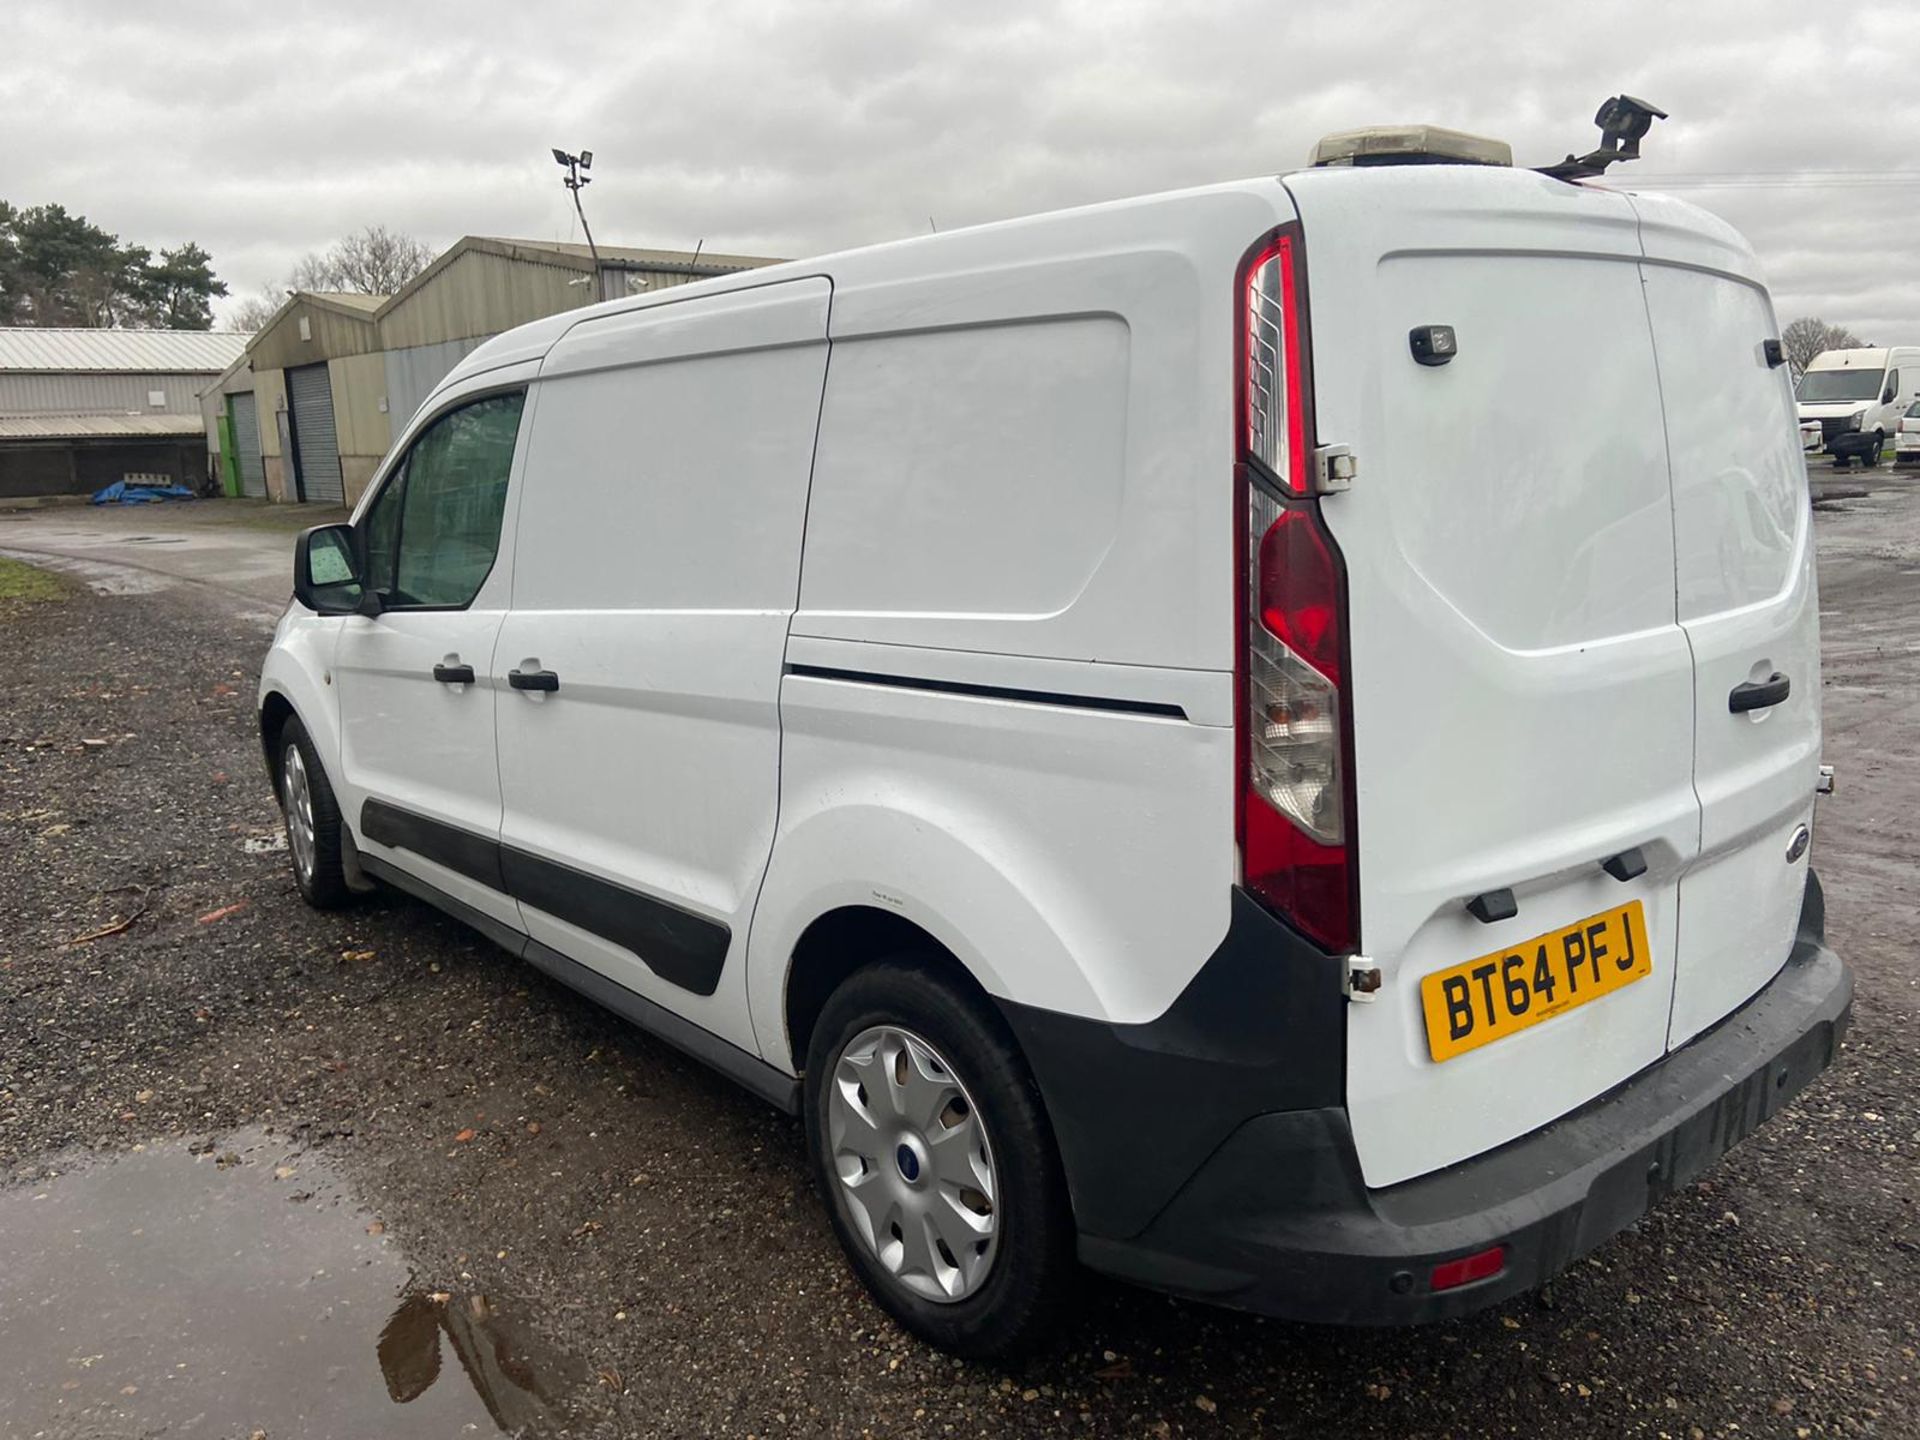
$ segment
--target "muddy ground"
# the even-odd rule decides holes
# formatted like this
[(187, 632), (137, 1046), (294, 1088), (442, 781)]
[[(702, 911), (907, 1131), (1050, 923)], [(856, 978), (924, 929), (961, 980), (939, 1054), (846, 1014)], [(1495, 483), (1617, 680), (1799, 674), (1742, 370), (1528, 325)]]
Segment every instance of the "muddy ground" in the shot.
[[(1480, 1317), (1414, 1332), (1343, 1332), (1266, 1323), (1090, 1280), (1057, 1351), (1008, 1369), (959, 1364), (906, 1338), (871, 1308), (843, 1267), (806, 1179), (799, 1126), (413, 902), (395, 898), (324, 916), (303, 907), (289, 878), (255, 733), (251, 696), (266, 638), (258, 602), (197, 581), (102, 595), (77, 578), (60, 600), (0, 602), (0, 1317), (0, 1436), (396, 1436), (474, 1433), (673, 1435), (1829, 1436), (1920, 1436), (1920, 1224), (1916, 1224), (1920, 878), (1920, 484), (1880, 477), (1819, 510), (1828, 756), (1841, 775), (1815, 831), (1835, 947), (1857, 968), (1856, 1023), (1836, 1069), (1710, 1175), (1551, 1287)], [(42, 517), (0, 525), (0, 548), (30, 544)]]

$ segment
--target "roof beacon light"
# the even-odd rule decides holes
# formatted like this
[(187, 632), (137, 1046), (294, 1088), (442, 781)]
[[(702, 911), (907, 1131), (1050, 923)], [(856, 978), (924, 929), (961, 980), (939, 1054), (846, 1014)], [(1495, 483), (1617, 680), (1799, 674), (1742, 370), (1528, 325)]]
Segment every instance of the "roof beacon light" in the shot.
[(1314, 167), (1429, 164), (1468, 164), (1512, 167), (1512, 149), (1507, 143), (1429, 124), (1363, 128), (1331, 134), (1317, 142), (1309, 160)]

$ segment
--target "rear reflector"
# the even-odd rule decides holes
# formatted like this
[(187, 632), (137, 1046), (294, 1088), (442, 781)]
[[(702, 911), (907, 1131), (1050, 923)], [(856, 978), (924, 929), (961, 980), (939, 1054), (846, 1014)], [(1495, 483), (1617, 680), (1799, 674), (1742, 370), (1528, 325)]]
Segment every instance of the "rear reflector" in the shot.
[(1450, 1290), (1499, 1275), (1505, 1268), (1507, 1251), (1505, 1245), (1496, 1245), (1480, 1252), (1436, 1265), (1431, 1271), (1430, 1290), (1436, 1292)]

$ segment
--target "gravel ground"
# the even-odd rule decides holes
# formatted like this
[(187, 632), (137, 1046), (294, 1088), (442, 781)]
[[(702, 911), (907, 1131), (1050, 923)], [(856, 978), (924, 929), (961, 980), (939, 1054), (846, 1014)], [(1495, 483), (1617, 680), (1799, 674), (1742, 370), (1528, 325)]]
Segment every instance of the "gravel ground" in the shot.
[[(87, 1244), (119, 1248), (83, 1315), (55, 1294), (30, 1313), (0, 1265), (0, 1337), (28, 1375), (71, 1374), (45, 1391), (19, 1383), (0, 1417), (4, 1435), (456, 1433), (440, 1412), (390, 1401), (405, 1316), (439, 1322), (479, 1393), (503, 1383), (470, 1355), (475, 1334), (551, 1379), (551, 1403), (466, 1422), (529, 1433), (727, 1436), (949, 1434), (1472, 1436), (1920, 1435), (1915, 1009), (1920, 725), (1920, 495), (1885, 485), (1820, 509), (1829, 759), (1840, 767), (1840, 793), (1822, 805), (1815, 857), (1828, 886), (1831, 940), (1857, 970), (1856, 1024), (1836, 1070), (1699, 1184), (1539, 1294), (1473, 1319), (1411, 1332), (1345, 1332), (1265, 1323), (1090, 1280), (1057, 1352), (1005, 1370), (957, 1363), (906, 1338), (870, 1307), (844, 1269), (806, 1180), (798, 1126), (413, 902), (390, 898), (328, 916), (306, 910), (288, 878), (250, 709), (265, 634), (243, 607), (197, 587), (0, 606), (0, 1128), (0, 1254), (42, 1231), (7, 1219), (42, 1194), (78, 1219), (108, 1202), (79, 1188), (123, 1172), (156, 1217), (194, 1210), (228, 1176), (256, 1177), (219, 1205), (328, 1208), (352, 1227), (357, 1258), (401, 1311), (339, 1305), (320, 1317), (359, 1362), (327, 1360), (341, 1394), (386, 1367), (377, 1429), (343, 1413), (291, 1412), (267, 1356), (310, 1336), (245, 1275), (250, 1229), (238, 1218), (207, 1266), (240, 1264), (229, 1301), (244, 1325), (220, 1371), (89, 1389), (142, 1315), (183, 1284), (138, 1228), (104, 1226)], [(230, 1432), (208, 1414), (255, 1416)]]

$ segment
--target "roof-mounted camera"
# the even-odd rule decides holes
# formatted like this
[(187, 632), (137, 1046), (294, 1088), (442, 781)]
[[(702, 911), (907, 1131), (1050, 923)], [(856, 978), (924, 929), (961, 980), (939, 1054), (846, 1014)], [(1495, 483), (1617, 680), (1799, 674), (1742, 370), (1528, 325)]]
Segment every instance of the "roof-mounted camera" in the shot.
[(1668, 118), (1667, 113), (1638, 98), (1622, 94), (1610, 98), (1602, 104), (1594, 119), (1602, 135), (1600, 147), (1582, 156), (1568, 155), (1564, 161), (1552, 166), (1539, 167), (1539, 172), (1550, 177), (1570, 181), (1601, 176), (1612, 163), (1639, 159), (1639, 141), (1648, 133), (1654, 120)]

